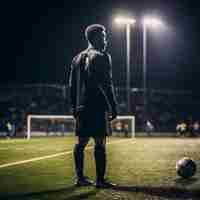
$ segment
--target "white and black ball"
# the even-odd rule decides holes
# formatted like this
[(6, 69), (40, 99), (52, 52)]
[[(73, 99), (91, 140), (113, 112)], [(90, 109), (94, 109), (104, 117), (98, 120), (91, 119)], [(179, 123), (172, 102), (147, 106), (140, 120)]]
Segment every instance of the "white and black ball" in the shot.
[(196, 164), (191, 158), (187, 157), (184, 157), (182, 158), (176, 162), (176, 171), (179, 176), (185, 179), (187, 179), (195, 175), (197, 168)]

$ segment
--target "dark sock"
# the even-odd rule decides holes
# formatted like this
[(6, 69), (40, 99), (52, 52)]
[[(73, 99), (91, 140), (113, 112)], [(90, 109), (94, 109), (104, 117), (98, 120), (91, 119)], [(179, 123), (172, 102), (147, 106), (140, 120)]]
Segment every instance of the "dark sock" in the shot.
[(84, 147), (82, 145), (76, 144), (74, 148), (74, 155), (75, 169), (77, 177), (77, 178), (81, 178), (80, 179), (84, 177), (83, 175), (84, 159)]
[(94, 153), (95, 157), (96, 167), (96, 173), (97, 181), (103, 181), (104, 179), (105, 172), (106, 168), (106, 154), (105, 145), (95, 145)]

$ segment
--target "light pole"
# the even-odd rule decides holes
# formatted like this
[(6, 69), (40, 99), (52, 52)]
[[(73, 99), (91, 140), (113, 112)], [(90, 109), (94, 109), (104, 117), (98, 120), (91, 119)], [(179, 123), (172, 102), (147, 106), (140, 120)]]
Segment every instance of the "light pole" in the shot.
[(126, 42), (127, 50), (126, 54), (127, 52), (126, 61), (126, 89), (127, 93), (126, 91), (127, 97), (127, 113), (130, 114), (130, 100), (131, 96), (130, 79), (130, 41), (131, 25), (132, 25), (136, 22), (135, 19), (129, 18), (119, 17), (115, 19), (115, 22), (120, 25), (125, 25), (126, 27)]
[(155, 18), (144, 17), (142, 25), (143, 25), (143, 85), (144, 105), (144, 117), (146, 122), (146, 115), (147, 97), (147, 76), (146, 78), (147, 70), (147, 29), (148, 27), (153, 28), (157, 28), (157, 27), (162, 25), (162, 23), (159, 19)]

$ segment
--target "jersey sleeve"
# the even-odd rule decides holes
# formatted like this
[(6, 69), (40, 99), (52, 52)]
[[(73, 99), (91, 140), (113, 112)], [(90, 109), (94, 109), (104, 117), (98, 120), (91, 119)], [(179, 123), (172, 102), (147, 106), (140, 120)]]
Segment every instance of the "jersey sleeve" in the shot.
[(76, 56), (72, 61), (70, 68), (69, 82), (70, 94), (70, 100), (72, 107), (73, 111), (76, 107), (76, 93), (77, 83), (76, 70), (76, 66), (75, 64)]
[(117, 103), (115, 94), (114, 89), (114, 87), (112, 77), (112, 63), (111, 56), (108, 54), (103, 54), (102, 56), (98, 56), (97, 58), (98, 74), (96, 77), (100, 86), (105, 94), (106, 97), (109, 102), (110, 105), (112, 110), (116, 110)]

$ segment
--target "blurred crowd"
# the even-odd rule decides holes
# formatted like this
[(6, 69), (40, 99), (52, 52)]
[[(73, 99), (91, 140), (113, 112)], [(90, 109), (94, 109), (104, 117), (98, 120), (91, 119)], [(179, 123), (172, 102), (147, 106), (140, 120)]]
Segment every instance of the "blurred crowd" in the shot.
[(12, 135), (17, 135), (23, 134), (26, 130), (27, 117), (29, 114), (44, 115), (65, 115), (70, 113), (70, 106), (67, 98), (65, 98), (67, 94), (65, 88), (55, 85), (24, 85), (22, 86), (11, 86), (1, 87), (0, 90), (0, 132), (9, 132), (8, 129), (10, 123), (12, 128), (13, 126), (15, 131), (13, 131)]
[[(199, 123), (200, 115), (200, 96), (189, 92), (174, 91), (170, 91), (148, 90), (146, 97), (146, 106), (144, 106), (144, 98), (143, 91), (138, 89), (132, 89), (131, 94), (131, 109), (129, 113), (135, 116), (135, 125), (136, 131), (147, 131), (147, 120), (153, 126), (152, 130), (159, 132), (177, 132), (181, 135), (185, 135), (180, 132), (178, 124), (182, 123), (186, 124), (186, 132), (194, 135), (198, 135)], [(37, 85), (3, 86), (0, 87), (0, 132), (6, 132), (12, 135), (23, 135), (26, 131), (27, 115), (31, 114), (46, 115), (71, 115), (72, 113), (70, 108), (69, 89), (63, 85), (35, 84)], [(127, 115), (126, 92), (125, 88), (116, 88), (119, 115)], [(48, 125), (43, 126), (48, 128)]]
[[(136, 131), (144, 131), (146, 128), (146, 124), (148, 120), (154, 125), (154, 131), (161, 132), (175, 132), (177, 123), (183, 121), (188, 124), (194, 123), (200, 119), (200, 96), (198, 93), (194, 94), (193, 92), (187, 91), (158, 90), (153, 89), (149, 89), (146, 96), (146, 100), (144, 101), (144, 94), (142, 89), (133, 88), (131, 94), (131, 109), (130, 113), (134, 113), (136, 122)], [(121, 114), (127, 112), (126, 95), (126, 89), (117, 88), (117, 97), (119, 104)], [(146, 104), (144, 107), (144, 102), (146, 102)]]

